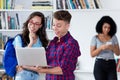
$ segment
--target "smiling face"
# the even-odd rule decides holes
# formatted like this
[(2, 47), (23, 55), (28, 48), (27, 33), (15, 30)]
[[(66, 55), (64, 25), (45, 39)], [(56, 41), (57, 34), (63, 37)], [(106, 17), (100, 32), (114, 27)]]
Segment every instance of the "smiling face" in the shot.
[(53, 21), (53, 27), (52, 27), (57, 37), (60, 38), (62, 37), (68, 32), (69, 26), (68, 22), (66, 22), (62, 20), (58, 20), (54, 18)]
[(41, 23), (41, 18), (38, 16), (34, 16), (36, 17), (31, 18), (29, 22), (28, 23), (28, 28), (29, 32), (36, 33), (37, 32), (40, 27), (41, 29), (42, 24)]
[(108, 34), (110, 31), (110, 24), (106, 23), (104, 23), (102, 27), (102, 32), (103, 34), (108, 35)]

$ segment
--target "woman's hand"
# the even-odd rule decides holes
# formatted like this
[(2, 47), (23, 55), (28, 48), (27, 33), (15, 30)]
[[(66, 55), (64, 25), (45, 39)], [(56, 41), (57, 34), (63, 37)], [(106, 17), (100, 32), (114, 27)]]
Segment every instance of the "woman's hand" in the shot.
[(30, 32), (29, 35), (30, 42), (33, 43), (34, 39), (36, 38), (36, 34), (32, 32)]
[(17, 65), (16, 67), (16, 71), (19, 72), (23, 70), (22, 66)]
[(107, 45), (107, 49), (112, 50), (113, 52), (114, 48), (113, 45)]
[(29, 33), (30, 44), (29, 42), (28, 47), (31, 47), (34, 43), (35, 38), (36, 40), (36, 34), (32, 32)]
[(101, 50), (113, 50), (113, 45), (109, 44), (110, 45), (104, 44), (102, 46), (101, 44), (101, 48), (100, 46)]

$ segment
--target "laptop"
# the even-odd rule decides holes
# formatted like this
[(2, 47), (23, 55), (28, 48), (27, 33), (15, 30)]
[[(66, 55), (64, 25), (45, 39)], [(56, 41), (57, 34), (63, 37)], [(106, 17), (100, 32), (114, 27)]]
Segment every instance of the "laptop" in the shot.
[(23, 47), (25, 48), (20, 47), (19, 48), (15, 48), (16, 52), (17, 62), (18, 60), (18, 65), (22, 65), (35, 66), (44, 66), (42, 67), (47, 66), (47, 63), (45, 49), (43, 47), (35, 48), (37, 47), (32, 48), (34, 47)]

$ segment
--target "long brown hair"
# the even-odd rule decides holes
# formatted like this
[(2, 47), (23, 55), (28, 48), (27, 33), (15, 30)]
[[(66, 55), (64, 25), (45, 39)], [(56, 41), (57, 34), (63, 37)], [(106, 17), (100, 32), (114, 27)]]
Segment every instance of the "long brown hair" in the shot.
[(36, 16), (39, 16), (40, 17), (42, 21), (41, 20), (42, 27), (38, 30), (36, 34), (38, 35), (42, 43), (42, 45), (45, 49), (46, 48), (48, 44), (48, 40), (46, 32), (45, 28), (46, 30), (45, 23), (45, 18), (43, 13), (39, 12), (34, 12), (31, 14), (30, 15), (26, 21), (23, 25), (23, 27), (22, 36), (24, 45), (27, 46), (30, 41), (29, 39), (29, 35), (28, 24), (31, 19)]

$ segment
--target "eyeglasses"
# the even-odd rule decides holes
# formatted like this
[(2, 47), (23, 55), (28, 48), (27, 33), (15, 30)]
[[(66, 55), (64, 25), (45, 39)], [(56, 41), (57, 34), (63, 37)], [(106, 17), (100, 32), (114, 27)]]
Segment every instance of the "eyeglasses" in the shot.
[(34, 23), (33, 21), (29, 21), (28, 25), (29, 24), (30, 25), (34, 25), (35, 27), (39, 27), (41, 24), (37, 22)]

